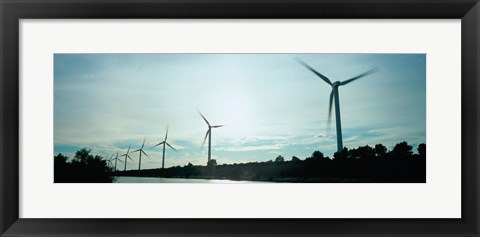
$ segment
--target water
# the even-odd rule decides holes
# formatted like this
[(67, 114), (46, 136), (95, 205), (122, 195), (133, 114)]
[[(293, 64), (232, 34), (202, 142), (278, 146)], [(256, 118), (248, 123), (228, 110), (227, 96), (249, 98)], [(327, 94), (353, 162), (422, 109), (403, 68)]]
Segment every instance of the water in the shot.
[(207, 179), (195, 179), (173, 178), (150, 177), (141, 177), (121, 176), (117, 176), (116, 184), (117, 183), (205, 183), (228, 184), (238, 184), (261, 183), (263, 182), (255, 181), (237, 181), (229, 180)]

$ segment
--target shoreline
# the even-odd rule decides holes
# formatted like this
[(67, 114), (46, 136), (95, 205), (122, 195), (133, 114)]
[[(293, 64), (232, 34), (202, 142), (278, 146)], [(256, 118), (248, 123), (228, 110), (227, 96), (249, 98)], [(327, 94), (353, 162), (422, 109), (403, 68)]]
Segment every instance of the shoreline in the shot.
[(120, 175), (116, 174), (115, 177), (126, 177), (149, 178), (178, 179), (191, 179), (214, 180), (239, 181), (271, 182), (269, 183), (426, 183), (426, 181), (418, 179), (398, 178), (394, 179), (376, 178), (347, 178), (325, 177), (270, 177), (248, 178), (238, 179), (226, 177), (206, 176), (188, 176), (190, 177), (178, 176), (165, 177), (159, 176), (150, 176), (128, 175)]

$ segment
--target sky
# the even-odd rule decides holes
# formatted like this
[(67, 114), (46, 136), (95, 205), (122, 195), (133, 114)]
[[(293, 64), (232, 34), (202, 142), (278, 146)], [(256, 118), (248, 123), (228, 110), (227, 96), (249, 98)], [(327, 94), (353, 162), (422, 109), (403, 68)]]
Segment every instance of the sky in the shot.
[[(317, 150), (331, 157), (336, 150), (335, 109), (333, 107), (331, 127), (328, 126), (328, 106), (331, 87), (296, 60), (302, 60), (332, 81), (344, 81), (374, 68), (378, 71), (339, 88), (340, 111), (344, 146), (350, 148), (381, 143), (391, 150), (398, 142), (405, 141), (414, 146), (415, 153), (418, 144), (426, 142), (426, 54), (54, 54), (54, 152), (72, 157), (76, 151), (86, 146), (94, 154), (110, 158), (118, 151), (119, 155), (126, 153), (129, 146), (134, 150), (140, 148), (145, 138), (145, 151), (150, 158), (142, 157), (142, 169), (161, 168), (162, 147), (152, 147), (163, 140), (168, 126), (169, 130), (167, 142), (178, 151), (166, 148), (165, 167), (189, 164), (202, 165), (207, 164), (208, 139), (202, 149), (202, 143), (208, 128), (198, 111), (202, 113), (212, 125), (225, 125), (212, 130), (212, 159), (216, 159), (218, 164), (227, 164), (274, 160), (280, 154), (288, 161), (294, 156), (304, 159)], [(139, 153), (131, 153), (132, 161), (128, 160), (126, 169), (138, 169)], [(123, 164), (118, 162), (117, 169), (123, 170)]]

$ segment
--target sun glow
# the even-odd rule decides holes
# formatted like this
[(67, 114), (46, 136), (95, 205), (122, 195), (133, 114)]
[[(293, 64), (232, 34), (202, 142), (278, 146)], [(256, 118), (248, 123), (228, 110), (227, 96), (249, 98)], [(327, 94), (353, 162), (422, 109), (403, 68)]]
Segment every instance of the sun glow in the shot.
[(237, 92), (233, 92), (226, 96), (224, 98), (220, 103), (220, 107), (221, 109), (219, 117), (221, 118), (221, 124), (226, 125), (222, 129), (221, 134), (226, 137), (233, 138), (240, 138), (244, 137), (250, 133), (251, 127), (251, 105), (248, 97)]

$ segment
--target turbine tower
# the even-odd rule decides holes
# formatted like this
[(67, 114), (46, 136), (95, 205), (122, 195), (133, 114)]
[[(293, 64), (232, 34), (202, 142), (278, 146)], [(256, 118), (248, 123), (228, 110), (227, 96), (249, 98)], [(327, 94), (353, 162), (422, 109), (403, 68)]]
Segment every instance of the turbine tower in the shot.
[(206, 133), (206, 135), (203, 141), (202, 146), (203, 147), (205, 143), (207, 137), (207, 135), (209, 139), (208, 142), (208, 161), (207, 166), (210, 162), (211, 158), (211, 140), (212, 128), (217, 128), (225, 126), (223, 125), (214, 125), (212, 126), (204, 116), (198, 111), (201, 116), (207, 124), (208, 125), (208, 129)]
[(168, 133), (168, 126), (166, 132), (166, 133), (164, 141), (161, 142), (153, 146), (154, 147), (161, 145), (163, 145), (163, 149), (162, 162), (162, 169), (164, 169), (165, 153), (165, 145), (169, 146), (169, 147), (175, 151), (178, 151), (170, 145), (167, 141)]
[(338, 87), (346, 85), (356, 80), (371, 74), (378, 70), (375, 68), (370, 70), (359, 75), (344, 81), (336, 81), (332, 83), (329, 78), (328, 78), (322, 74), (315, 70), (303, 61), (299, 59), (297, 59), (300, 63), (315, 74), (332, 87), (332, 90), (330, 94), (329, 105), (328, 122), (330, 124), (333, 99), (335, 99), (335, 108), (336, 122), (337, 144), (337, 149), (339, 153), (343, 149), (343, 145), (341, 125), (340, 107), (339, 100), (339, 96)]
[(124, 154), (119, 157), (125, 156), (124, 169), (124, 171), (126, 171), (127, 161), (127, 157), (131, 160), (133, 161), (133, 159), (129, 156), (130, 144), (127, 151), (128, 152)]
[(141, 147), (142, 148), (132, 151), (132, 153), (137, 152), (139, 152), (139, 166), (138, 170), (141, 170), (141, 163), (142, 153), (149, 158), (149, 157), (145, 152), (143, 149), (144, 148), (145, 140), (147, 138), (145, 138)]

